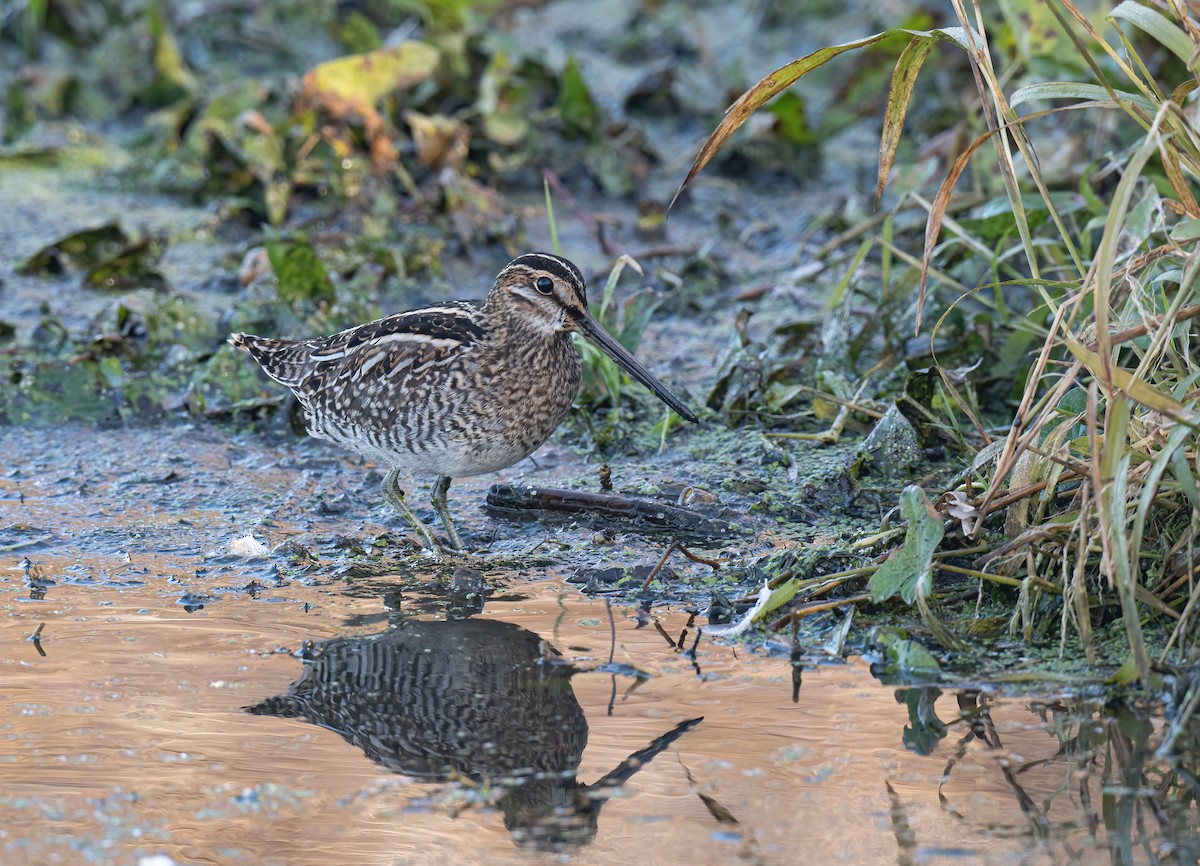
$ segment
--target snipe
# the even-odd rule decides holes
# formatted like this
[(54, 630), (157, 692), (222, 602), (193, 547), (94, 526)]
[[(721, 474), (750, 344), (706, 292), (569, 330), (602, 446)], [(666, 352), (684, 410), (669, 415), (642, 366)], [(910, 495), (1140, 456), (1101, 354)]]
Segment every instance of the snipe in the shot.
[(515, 259), (500, 272), (486, 300), (449, 302), (398, 313), (315, 340), (283, 340), (233, 333), (228, 342), (248, 352), (270, 377), (292, 390), (306, 412), (309, 434), (337, 443), (390, 467), (383, 481), (383, 493), (414, 527), (432, 550), (438, 547), (430, 531), (408, 506), (398, 485), (399, 475), (434, 474), (433, 504), (454, 550), (463, 548), (445, 500), (451, 479), (496, 471), (521, 461), (548, 439), (568, 413), (581, 383), (581, 361), (569, 334), (580, 333), (686, 420), (697, 422), (696, 415), (604, 330), (588, 309), (583, 275), (572, 262), (546, 253), (530, 253)]

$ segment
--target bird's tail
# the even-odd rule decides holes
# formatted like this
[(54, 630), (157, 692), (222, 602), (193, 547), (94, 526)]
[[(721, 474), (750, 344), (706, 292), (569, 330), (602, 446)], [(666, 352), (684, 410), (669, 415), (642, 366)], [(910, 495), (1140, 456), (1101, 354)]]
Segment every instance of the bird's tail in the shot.
[(228, 337), (228, 342), (235, 347), (248, 352), (270, 378), (290, 388), (297, 388), (310, 371), (312, 366), (311, 349), (305, 342), (261, 337), (235, 332)]

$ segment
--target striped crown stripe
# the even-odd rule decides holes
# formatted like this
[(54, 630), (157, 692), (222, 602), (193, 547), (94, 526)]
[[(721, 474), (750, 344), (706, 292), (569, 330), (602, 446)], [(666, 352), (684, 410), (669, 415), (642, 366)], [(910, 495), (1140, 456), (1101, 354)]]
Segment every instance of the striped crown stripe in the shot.
[(583, 275), (573, 263), (554, 255), (546, 253), (530, 253), (521, 256), (511, 262), (510, 267), (514, 265), (523, 265), (545, 271), (563, 280), (574, 287), (581, 293), (585, 290), (585, 281)]

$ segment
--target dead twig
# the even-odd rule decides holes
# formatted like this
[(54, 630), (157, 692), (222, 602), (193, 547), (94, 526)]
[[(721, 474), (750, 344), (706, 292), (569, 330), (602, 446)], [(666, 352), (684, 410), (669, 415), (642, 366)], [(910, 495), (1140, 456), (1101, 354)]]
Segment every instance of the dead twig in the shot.
[(777, 620), (768, 627), (772, 630), (777, 632), (789, 624), (812, 614), (834, 609), (849, 604), (855, 604), (870, 601), (873, 596), (864, 593), (858, 595), (802, 605)]
[(658, 562), (648, 574), (643, 583), (642, 589), (647, 589), (668, 560), (671, 554), (678, 546), (677, 541), (673, 541), (666, 549)]
[(601, 227), (562, 183), (555, 172), (547, 170), (542, 173), (544, 178), (557, 195), (561, 197), (573, 211), (576, 217), (596, 238), (599, 246), (604, 255), (611, 257), (616, 255)]

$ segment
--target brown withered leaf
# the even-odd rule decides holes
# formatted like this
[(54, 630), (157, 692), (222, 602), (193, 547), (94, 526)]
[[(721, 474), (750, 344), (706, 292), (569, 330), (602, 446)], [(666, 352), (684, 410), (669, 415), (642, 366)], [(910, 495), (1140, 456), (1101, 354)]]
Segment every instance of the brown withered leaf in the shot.
[(419, 161), (427, 168), (440, 168), (447, 167), (457, 171), (464, 165), (468, 154), (470, 133), (467, 125), (458, 119), (441, 115), (425, 115), (415, 111), (409, 110), (404, 112), (404, 120), (408, 123), (416, 148)]

